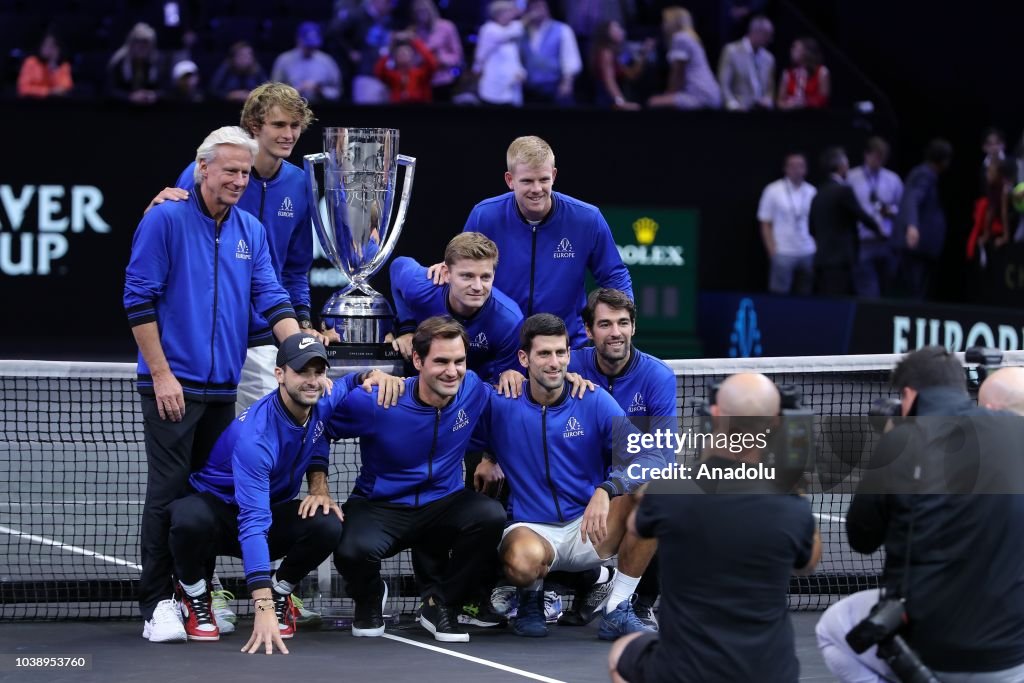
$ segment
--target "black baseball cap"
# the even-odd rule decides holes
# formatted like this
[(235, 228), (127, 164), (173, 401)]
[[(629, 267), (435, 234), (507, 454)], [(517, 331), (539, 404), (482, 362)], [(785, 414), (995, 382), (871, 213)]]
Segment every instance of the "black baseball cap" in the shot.
[(302, 370), (310, 360), (321, 358), (329, 366), (328, 357), (324, 345), (313, 336), (307, 333), (298, 333), (290, 336), (281, 343), (277, 355), (277, 367), (287, 366), (298, 372)]

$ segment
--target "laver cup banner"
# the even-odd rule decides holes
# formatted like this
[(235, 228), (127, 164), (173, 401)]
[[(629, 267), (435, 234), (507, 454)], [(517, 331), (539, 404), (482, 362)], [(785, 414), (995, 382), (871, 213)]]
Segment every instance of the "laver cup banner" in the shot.
[(611, 229), (618, 251), (631, 276), (637, 310), (637, 335), (634, 341), (638, 348), (663, 358), (693, 357), (699, 354), (699, 344), (696, 338), (698, 215), (696, 210), (634, 207), (602, 206), (601, 210)]

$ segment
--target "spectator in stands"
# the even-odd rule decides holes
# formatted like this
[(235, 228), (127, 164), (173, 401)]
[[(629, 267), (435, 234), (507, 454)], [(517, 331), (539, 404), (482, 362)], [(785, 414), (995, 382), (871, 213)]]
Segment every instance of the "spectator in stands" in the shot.
[(1013, 160), (1004, 159), (987, 164), (986, 175), (987, 182), (985, 194), (975, 202), (973, 229), (968, 238), (966, 251), (968, 260), (973, 262), (977, 257), (979, 266), (984, 269), (993, 249), (998, 249), (1007, 244), (1011, 239), (1010, 231), (1017, 222), (1011, 199), (1016, 171), (1016, 166)]
[(244, 102), (252, 90), (269, 79), (265, 71), (256, 59), (251, 45), (243, 40), (232, 45), (229, 51), (227, 59), (219, 66), (212, 79), (209, 88), (210, 94), (216, 98), (236, 102)]
[(719, 62), (718, 77), (726, 108), (735, 111), (746, 111), (756, 108), (773, 108), (775, 88), (775, 58), (766, 48), (773, 40), (774, 28), (770, 20), (758, 15), (751, 20), (747, 34), (741, 40), (727, 44), (723, 49)]
[(629, 83), (640, 77), (648, 63), (647, 57), (654, 48), (654, 39), (648, 39), (638, 51), (626, 48), (626, 33), (618, 21), (602, 21), (593, 38), (590, 66), (596, 85), (595, 103), (599, 106), (627, 110), (637, 110), (641, 107), (629, 97)]
[(71, 66), (65, 55), (65, 51), (56, 35), (49, 32), (42, 37), (37, 53), (26, 58), (22, 64), (17, 83), (17, 92), (19, 97), (43, 98), (69, 95), (73, 86)]
[(522, 84), (527, 75), (520, 59), (519, 42), (524, 34), (523, 24), (517, 19), (518, 10), (513, 0), (495, 0), (488, 5), (490, 20), (481, 27), (476, 48), (473, 70), (479, 75), (478, 94), (481, 101), (488, 104), (521, 106), (523, 102)]
[(615, 21), (621, 26), (629, 26), (636, 14), (636, 3), (617, 0), (562, 0), (560, 4), (561, 14), (573, 30), (578, 39), (585, 44), (598, 35), (601, 23)]
[(167, 94), (167, 99), (173, 101), (194, 103), (203, 101), (204, 97), (200, 88), (200, 78), (197, 65), (190, 60), (184, 60), (175, 64), (172, 69), (172, 87)]
[(786, 156), (784, 164), (784, 177), (769, 184), (762, 192), (757, 216), (760, 223), (762, 239), (770, 261), (769, 291), (778, 294), (810, 295), (813, 288), (815, 242), (809, 231), (808, 218), (811, 204), (817, 190), (805, 181), (807, 166), (804, 154), (792, 153)]
[(810, 207), (810, 230), (816, 241), (815, 267), (818, 293), (827, 296), (846, 296), (854, 293), (853, 272), (859, 260), (858, 220), (878, 236), (882, 235), (881, 229), (875, 218), (861, 207), (853, 190), (845, 181), (849, 168), (847, 156), (842, 148), (827, 149), (822, 158), (823, 170), (830, 175), (820, 187)]
[(319, 49), (322, 44), (322, 37), (319, 25), (315, 22), (302, 22), (297, 29), (297, 47), (278, 56), (272, 68), (272, 80), (287, 83), (296, 88), (300, 94), (311, 102), (339, 100), (341, 93), (341, 76), (339, 68), (334, 59)]
[[(613, 645), (608, 655), (612, 682), (651, 683), (658, 681), (763, 681), (795, 683), (800, 676), (793, 631), (787, 608), (787, 596), (792, 574), (811, 574), (821, 557), (821, 540), (808, 500), (793, 493), (774, 492), (767, 482), (697, 480), (653, 480), (629, 521), (629, 529), (644, 538), (657, 538), (663, 577), (659, 633), (628, 634)], [(765, 420), (780, 413), (780, 393), (772, 381), (762, 374), (747, 373), (732, 375), (722, 382), (711, 409), (716, 428), (733, 435), (750, 435), (766, 429)], [(705, 448), (699, 468), (727, 475), (768, 459), (755, 445), (740, 452)]]
[(825, 108), (828, 104), (831, 88), (829, 71), (824, 64), (820, 46), (814, 38), (804, 37), (794, 40), (790, 53), (792, 66), (785, 70), (779, 85), (778, 100), (778, 107), (782, 109)]
[(388, 102), (388, 87), (373, 75), (378, 58), (386, 52), (390, 44), (392, 27), (393, 0), (363, 0), (362, 4), (355, 10), (337, 12), (329, 31), (335, 51), (345, 61), (346, 75), (351, 78), (352, 101), (358, 104), (374, 104)]
[(116, 99), (129, 101), (136, 104), (153, 104), (158, 100), (166, 82), (167, 75), (164, 61), (157, 48), (155, 30), (147, 24), (141, 22), (134, 25), (127, 35), (125, 43), (113, 54), (107, 66), (107, 94)]
[(432, 101), (432, 78), (437, 66), (436, 58), (426, 45), (411, 32), (397, 32), (392, 35), (391, 47), (388, 55), (382, 55), (375, 66), (374, 75), (389, 87), (391, 103), (427, 103)]
[(862, 224), (858, 225), (860, 244), (859, 258), (854, 274), (855, 294), (864, 297), (877, 297), (888, 289), (895, 265), (895, 257), (891, 240), (894, 217), (898, 214), (904, 184), (897, 174), (885, 167), (889, 154), (889, 144), (881, 137), (871, 137), (866, 143), (863, 165), (852, 169), (848, 175), (848, 181), (863, 209), (873, 216), (881, 228), (882, 234), (878, 235)]
[(925, 149), (925, 162), (912, 169), (904, 181), (905, 189), (900, 208), (898, 219), (894, 225), (894, 242), (901, 251), (898, 278), (904, 294), (917, 299), (923, 299), (927, 294), (932, 273), (943, 249), (947, 230), (945, 214), (938, 193), (938, 177), (950, 166), (954, 148), (944, 139), (933, 139)]
[(414, 0), (412, 11), (414, 23), (409, 29), (422, 41), (433, 54), (438, 64), (432, 80), (433, 100), (437, 102), (451, 102), (454, 87), (462, 69), (464, 58), (463, 50), (458, 31), (454, 23), (441, 17), (434, 0)]
[(526, 72), (524, 87), (524, 99), (526, 103), (571, 105), (574, 101), (573, 94), (574, 80), (582, 69), (582, 61), (574, 33), (567, 24), (552, 19), (547, 0), (529, 0), (523, 19), (525, 27), (525, 34), (520, 45), (521, 58)]
[(982, 151), (984, 155), (982, 166), (980, 170), (980, 186), (985, 194), (989, 183), (987, 171), (991, 165), (1000, 163), (1005, 157), (1006, 136), (1002, 130), (996, 127), (990, 127), (985, 130), (982, 140)]
[(690, 13), (682, 7), (667, 7), (662, 12), (662, 29), (668, 45), (667, 57), (670, 67), (668, 83), (664, 93), (650, 97), (648, 104), (653, 107), (675, 107), (681, 109), (719, 108), (721, 104), (721, 92), (710, 67), (700, 38), (694, 29)]

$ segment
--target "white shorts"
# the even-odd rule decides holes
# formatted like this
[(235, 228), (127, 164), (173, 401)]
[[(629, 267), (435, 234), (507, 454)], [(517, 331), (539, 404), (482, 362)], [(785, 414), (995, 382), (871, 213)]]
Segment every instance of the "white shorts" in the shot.
[(240, 413), (267, 394), (277, 390), (279, 386), (274, 374), (276, 363), (277, 348), (271, 344), (247, 349), (246, 359), (241, 372), (236, 401), (236, 415)]
[(525, 527), (535, 532), (549, 543), (554, 551), (554, 558), (549, 571), (561, 571), (576, 572), (603, 566), (615, 557), (615, 554), (605, 558), (601, 558), (593, 544), (588, 540), (582, 542), (580, 532), (583, 516), (563, 525), (522, 522), (514, 523), (504, 530), (502, 539), (515, 528)]

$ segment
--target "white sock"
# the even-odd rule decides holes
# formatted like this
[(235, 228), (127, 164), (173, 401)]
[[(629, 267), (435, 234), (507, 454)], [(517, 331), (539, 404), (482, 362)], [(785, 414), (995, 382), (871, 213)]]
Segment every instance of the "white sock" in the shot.
[(285, 581), (277, 579), (275, 574), (273, 587), (274, 591), (281, 595), (291, 595), (296, 587), (295, 584)]
[(612, 591), (608, 601), (605, 607), (606, 614), (614, 610), (619, 604), (628, 599), (633, 595), (640, 580), (640, 577), (630, 577), (620, 570), (615, 574)]
[(180, 581), (179, 583), (184, 591), (191, 597), (201, 597), (207, 592), (207, 585), (205, 579), (200, 579), (199, 581), (193, 584), (186, 584)]
[(599, 576), (596, 582), (597, 584), (606, 582), (609, 578), (610, 572), (609, 568), (606, 566), (601, 566)]

